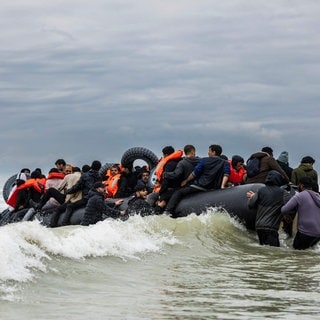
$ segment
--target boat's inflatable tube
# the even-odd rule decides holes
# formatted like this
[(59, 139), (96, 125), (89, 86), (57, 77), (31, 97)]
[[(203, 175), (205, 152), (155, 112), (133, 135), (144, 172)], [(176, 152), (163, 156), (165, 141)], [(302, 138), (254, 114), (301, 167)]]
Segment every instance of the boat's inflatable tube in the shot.
[(223, 189), (203, 192), (199, 192), (182, 199), (176, 209), (176, 216), (183, 217), (193, 213), (200, 214), (205, 213), (208, 208), (212, 207), (225, 209), (231, 216), (245, 225), (249, 229), (255, 229), (256, 210), (252, 209), (249, 209), (247, 204), (248, 200), (246, 195), (247, 191), (251, 190), (255, 192), (265, 185), (256, 183), (255, 184), (249, 184)]

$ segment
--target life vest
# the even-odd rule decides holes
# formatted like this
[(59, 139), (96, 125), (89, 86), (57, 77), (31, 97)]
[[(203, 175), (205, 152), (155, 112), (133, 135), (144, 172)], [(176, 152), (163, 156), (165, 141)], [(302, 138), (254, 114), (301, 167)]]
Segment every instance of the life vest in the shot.
[(117, 192), (118, 190), (118, 183), (121, 177), (121, 174), (119, 173), (113, 176), (110, 175), (108, 179), (105, 182), (107, 194), (106, 196), (109, 198), (113, 198)]
[(34, 179), (33, 178), (26, 180), (23, 184), (16, 188), (10, 197), (7, 201), (7, 204), (11, 206), (11, 207), (15, 207), (17, 198), (17, 196), (20, 190), (31, 188), (34, 188), (37, 192), (42, 193), (44, 192), (45, 188), (46, 178), (40, 178)]
[(165, 157), (160, 159), (156, 167), (155, 171), (155, 175), (156, 175), (158, 180), (161, 181), (162, 181), (162, 176), (166, 163), (170, 160), (176, 159), (180, 159), (182, 157), (183, 153), (183, 151), (182, 150), (178, 150)]
[(52, 172), (48, 174), (47, 179), (63, 179), (65, 176), (65, 174), (61, 172)]
[(243, 177), (246, 173), (246, 169), (243, 167), (241, 167), (239, 171), (236, 171), (233, 167), (231, 163), (231, 160), (228, 160), (228, 161), (230, 165), (230, 169), (229, 182), (230, 182), (237, 185), (238, 184), (242, 184), (243, 182)]

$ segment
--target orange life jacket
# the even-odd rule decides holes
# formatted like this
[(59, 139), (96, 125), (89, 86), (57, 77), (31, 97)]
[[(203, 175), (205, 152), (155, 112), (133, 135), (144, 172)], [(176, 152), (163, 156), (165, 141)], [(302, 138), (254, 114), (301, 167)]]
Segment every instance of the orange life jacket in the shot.
[(162, 181), (162, 176), (164, 169), (164, 167), (169, 160), (178, 159), (182, 157), (183, 153), (183, 151), (182, 150), (178, 150), (165, 157), (160, 159), (156, 167), (155, 171), (155, 175), (156, 175), (158, 180), (161, 181)]
[(25, 183), (24, 183), (15, 189), (15, 190), (7, 201), (7, 204), (11, 206), (11, 207), (15, 207), (18, 193), (19, 193), (19, 191), (23, 189), (34, 188), (37, 192), (42, 193), (44, 192), (45, 188), (46, 178), (40, 178), (34, 179), (33, 178), (26, 180)]
[(109, 198), (113, 198), (117, 192), (118, 190), (118, 183), (120, 179), (121, 175), (120, 173), (117, 174), (113, 176), (111, 174), (108, 179), (104, 182), (106, 186), (107, 195), (105, 195)]
[(52, 172), (48, 174), (47, 179), (63, 179), (65, 176), (65, 174), (61, 172)]
[(236, 171), (233, 167), (231, 163), (231, 160), (228, 160), (228, 161), (230, 165), (230, 174), (228, 179), (231, 183), (235, 184), (239, 184), (243, 183), (243, 177), (246, 173), (246, 169), (243, 167), (241, 167), (239, 171)]

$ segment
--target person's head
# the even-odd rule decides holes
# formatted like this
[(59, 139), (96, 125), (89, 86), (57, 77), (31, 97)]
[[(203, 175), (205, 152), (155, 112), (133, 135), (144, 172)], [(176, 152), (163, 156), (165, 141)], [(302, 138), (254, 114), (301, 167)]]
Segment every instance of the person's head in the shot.
[(196, 153), (196, 150), (194, 146), (189, 144), (190, 145), (185, 145), (184, 148), (184, 153), (186, 156), (190, 156), (194, 157)]
[(288, 152), (286, 151), (285, 151), (281, 152), (281, 153), (277, 159), (277, 161), (287, 164), (289, 163)]
[[(72, 172), (74, 173), (77, 172), (81, 172), (81, 169), (79, 167), (75, 166), (72, 168)], [(89, 170), (90, 170), (90, 169), (89, 168)]]
[(140, 185), (136, 185), (134, 189), (135, 195), (138, 198), (146, 199), (147, 197), (148, 192), (146, 186), (142, 185), (138, 184)]
[(95, 171), (99, 171), (101, 167), (101, 162), (97, 160), (94, 160), (91, 165), (91, 169)]
[(60, 172), (63, 172), (64, 170), (65, 165), (66, 167), (66, 163), (64, 159), (57, 159), (55, 163), (56, 166)]
[(116, 175), (116, 174), (120, 173), (120, 169), (118, 165), (116, 164), (112, 165), (110, 168), (110, 172), (112, 176)]
[(212, 156), (221, 156), (222, 152), (222, 147), (220, 145), (214, 144), (212, 145), (210, 145), (209, 148), (208, 153), (209, 157)]
[(19, 186), (23, 184), (28, 178), (27, 174), (23, 173), (25, 172), (22, 172), (18, 173), (18, 174), (16, 178), (16, 185)]
[(67, 164), (64, 169), (64, 172), (65, 174), (69, 174), (73, 173), (73, 169), (72, 165), (68, 164)]
[(150, 176), (150, 172), (148, 171), (142, 171), (141, 174), (141, 180), (145, 182), (146, 184), (148, 181)]
[(20, 173), (25, 173), (27, 177), (29, 177), (31, 173), (31, 170), (28, 168), (22, 168), (20, 171)]
[(59, 173), (59, 172), (58, 168), (54, 167), (55, 168), (51, 168), (49, 171), (49, 175), (51, 173)]
[(122, 164), (121, 168), (121, 172), (127, 174), (131, 173), (132, 171), (132, 164), (131, 166), (129, 165)]
[(42, 177), (42, 175), (41, 171), (40, 171), (36, 169), (32, 172), (31, 171), (31, 176), (29, 176), (33, 179), (38, 179)]
[(231, 164), (233, 168), (237, 171), (239, 171), (244, 165), (244, 160), (241, 156), (237, 155), (233, 155), (235, 156), (232, 156)]
[(82, 167), (81, 172), (83, 173), (87, 172), (91, 169), (90, 165), (86, 164), (85, 163)]
[(310, 156), (306, 156), (302, 158), (301, 163), (304, 163), (313, 165), (315, 162), (315, 160)]
[(306, 176), (302, 177), (301, 177), (298, 184), (298, 188), (301, 192), (302, 191), (306, 189), (312, 190), (314, 186), (314, 182), (313, 181), (310, 177)]
[(96, 182), (95, 184), (94, 182), (93, 188), (101, 194), (105, 194), (106, 190), (105, 189), (105, 184), (101, 182)]
[(267, 175), (265, 180), (265, 184), (268, 185), (282, 186), (284, 183), (284, 179), (280, 173), (274, 170), (270, 170)]
[(172, 146), (167, 146), (163, 148), (162, 151), (164, 157), (165, 157), (173, 153), (174, 153), (175, 150), (174, 149)]
[(273, 157), (273, 149), (271, 147), (267, 146), (265, 147), (264, 147), (260, 150), (263, 152), (267, 153), (269, 156)]

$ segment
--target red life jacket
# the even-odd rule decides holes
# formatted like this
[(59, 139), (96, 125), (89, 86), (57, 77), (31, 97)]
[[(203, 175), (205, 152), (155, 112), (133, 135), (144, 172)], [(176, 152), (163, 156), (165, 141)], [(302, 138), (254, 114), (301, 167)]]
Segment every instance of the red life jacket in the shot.
[(111, 174), (109, 177), (105, 182), (107, 194), (106, 196), (109, 198), (113, 198), (117, 192), (118, 190), (118, 183), (120, 179), (121, 175), (122, 174), (118, 173), (113, 176)]
[(230, 174), (228, 180), (230, 182), (234, 184), (242, 184), (243, 182), (243, 177), (246, 173), (246, 169), (243, 167), (241, 167), (239, 171), (236, 171), (233, 167), (231, 163), (231, 160), (228, 160), (228, 161), (230, 165)]
[(40, 178), (34, 179), (33, 178), (26, 180), (23, 184), (16, 188), (10, 197), (7, 201), (7, 204), (11, 206), (11, 207), (15, 207), (18, 193), (19, 193), (19, 191), (23, 189), (34, 188), (37, 192), (42, 193), (44, 192), (45, 188), (46, 178)]

